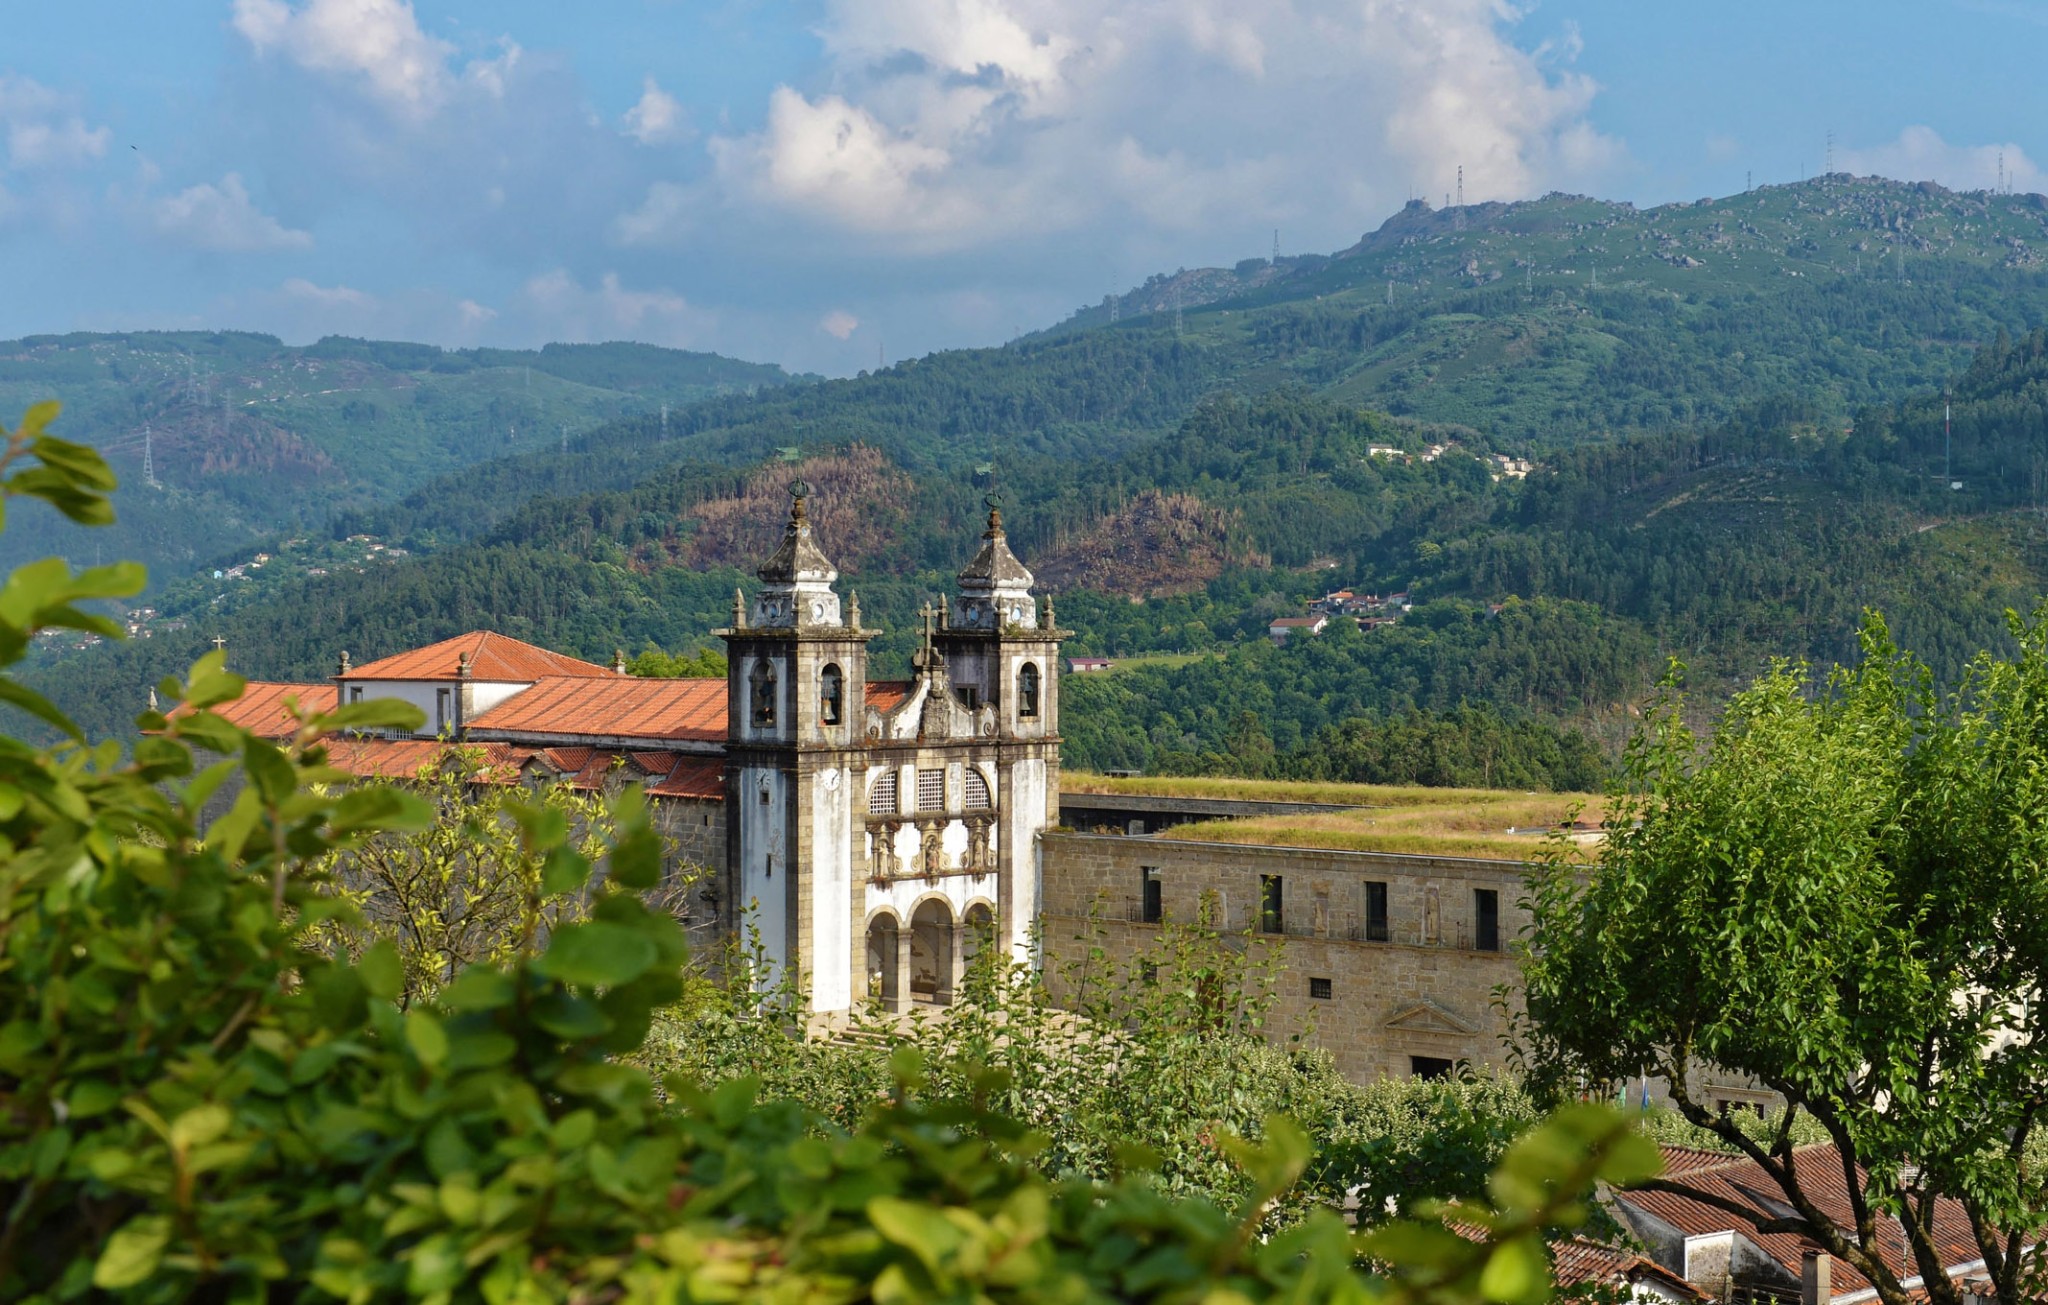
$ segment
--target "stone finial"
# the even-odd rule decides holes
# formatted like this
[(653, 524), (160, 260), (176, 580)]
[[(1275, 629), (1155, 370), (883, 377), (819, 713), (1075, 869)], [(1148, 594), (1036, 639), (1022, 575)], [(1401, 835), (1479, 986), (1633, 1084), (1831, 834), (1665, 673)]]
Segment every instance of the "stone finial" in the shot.
[(847, 623), (849, 628), (857, 630), (861, 627), (861, 613), (859, 597), (857, 591), (852, 591), (849, 596), (849, 601)]
[(938, 627), (941, 631), (950, 629), (950, 610), (951, 604), (942, 593), (937, 611)]
[(736, 587), (733, 598), (732, 617), (732, 626), (735, 630), (745, 628), (746, 622), (746, 606), (744, 597), (740, 588)]
[(156, 689), (152, 686), (148, 691), (147, 705), (149, 712), (155, 712), (159, 710), (159, 703)]
[(472, 676), (471, 660), (469, 654), (465, 652), (458, 654), (456, 672), (457, 678), (461, 680), (469, 680)]
[(339, 655), (337, 676), (345, 676), (351, 671), (351, 658), (347, 650), (342, 650)]
[(1056, 626), (1053, 597), (1049, 592), (1045, 597), (1041, 618), (1041, 628), (1048, 631), (1054, 630)]
[(807, 524), (807, 511), (806, 502), (812, 491), (810, 484), (800, 478), (789, 484), (787, 488), (792, 497), (791, 522), (793, 526)]
[(627, 673), (627, 666), (626, 659), (623, 649), (615, 648), (614, 655), (611, 667), (615, 674), (623, 675)]

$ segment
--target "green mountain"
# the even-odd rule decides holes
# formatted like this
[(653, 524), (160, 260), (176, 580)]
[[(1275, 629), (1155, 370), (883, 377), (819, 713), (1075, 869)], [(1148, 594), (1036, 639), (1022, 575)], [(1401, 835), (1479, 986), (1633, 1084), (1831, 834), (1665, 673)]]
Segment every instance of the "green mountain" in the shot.
[[(2048, 201), (1837, 178), (1648, 212), (1569, 197), (1435, 213), (1415, 206), (1340, 255), (1174, 275), (1004, 348), (949, 352), (850, 379), (707, 398), (658, 420), (641, 414), (434, 479), (398, 499), (345, 506), (255, 578), (166, 580), (154, 638), (51, 657), (43, 679), (70, 707), (114, 721), (132, 712), (147, 685), (221, 635), (246, 674), (324, 676), (344, 647), (360, 660), (482, 624), (588, 656), (702, 645), (778, 527), (782, 484), (799, 473), (817, 485), (819, 533), (888, 636), (876, 647), (883, 669), (907, 655), (917, 604), (951, 584), (993, 483), (1017, 544), (1078, 634), (1073, 649), (1125, 658), (1123, 669), (1070, 685), (1071, 758), (1078, 765), (1301, 768), (1311, 756), (1367, 755), (1348, 722), (1426, 712), (1461, 734), (1557, 721), (1612, 741), (1670, 655), (1712, 692), (1781, 656), (1846, 658), (1864, 605), (1882, 606), (1945, 675), (2003, 634), (2002, 609), (2031, 606), (2048, 572), (2039, 517), (2048, 442), (2048, 282), (2027, 243), (2048, 237)], [(1396, 626), (1270, 646), (1266, 624), (1337, 586), (1410, 593), (1414, 607)], [(1490, 458), (1511, 453), (1536, 460), (1525, 480)], [(1943, 437), (1941, 389), (1953, 391), (1953, 421)]]
[(89, 563), (94, 555), (144, 560), (159, 583), (254, 547), (282, 532), (325, 528), (336, 512), (392, 500), (446, 473), (524, 450), (560, 446), (563, 437), (630, 414), (652, 414), (720, 394), (750, 393), (796, 380), (775, 367), (636, 344), (550, 345), (540, 351), (466, 350), (331, 337), (305, 348), (286, 347), (273, 337), (239, 332), (138, 332), (29, 337), (0, 344), (0, 413), (53, 397), (64, 401), (66, 436), (102, 449), (124, 479), (114, 530), (82, 533), (33, 508), (0, 542), (0, 567), (55, 551)]

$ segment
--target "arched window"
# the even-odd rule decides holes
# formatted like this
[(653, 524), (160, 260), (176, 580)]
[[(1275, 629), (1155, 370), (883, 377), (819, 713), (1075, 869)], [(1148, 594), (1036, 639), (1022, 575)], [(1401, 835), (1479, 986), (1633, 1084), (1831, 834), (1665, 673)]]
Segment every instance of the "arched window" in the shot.
[(842, 673), (837, 665), (828, 665), (822, 670), (820, 696), (820, 717), (824, 724), (835, 725), (841, 722), (844, 690)]
[(764, 659), (757, 659), (749, 675), (752, 725), (759, 727), (772, 727), (776, 720), (776, 676), (773, 667)]
[(877, 777), (870, 787), (868, 810), (872, 814), (884, 815), (897, 813), (898, 804), (898, 773), (892, 769)]
[(965, 807), (970, 810), (984, 810), (990, 808), (992, 804), (989, 786), (982, 774), (975, 767), (970, 766), (965, 769)]
[(1023, 665), (1018, 674), (1018, 716), (1026, 718), (1035, 717), (1039, 714), (1040, 694), (1040, 674), (1036, 664), (1027, 662)]

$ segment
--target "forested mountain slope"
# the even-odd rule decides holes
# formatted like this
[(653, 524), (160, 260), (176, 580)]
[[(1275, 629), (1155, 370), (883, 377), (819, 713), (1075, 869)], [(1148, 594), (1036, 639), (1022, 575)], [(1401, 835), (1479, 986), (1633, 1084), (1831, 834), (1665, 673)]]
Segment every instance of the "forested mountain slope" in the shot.
[(337, 510), (389, 501), (443, 474), (525, 450), (558, 449), (565, 438), (629, 414), (651, 414), (713, 396), (782, 385), (793, 379), (775, 367), (637, 344), (551, 345), (537, 351), (465, 350), (331, 337), (304, 348), (286, 347), (273, 337), (239, 332), (136, 332), (29, 337), (0, 343), (0, 411), (16, 412), (49, 397), (64, 401), (66, 437), (101, 448), (122, 478), (116, 528), (86, 535), (35, 509), (0, 544), (0, 566), (73, 549), (145, 561), (159, 585), (287, 530), (326, 529)]
[[(45, 674), (68, 704), (121, 717), (153, 679), (220, 634), (252, 675), (323, 675), (343, 648), (362, 659), (484, 624), (586, 656), (698, 645), (718, 625), (752, 554), (772, 547), (781, 484), (801, 473), (817, 483), (819, 531), (886, 637), (875, 648), (884, 670), (908, 651), (916, 605), (947, 587), (978, 533), (983, 492), (1001, 492), (1015, 543), (1057, 592), (1078, 652), (1174, 655), (1074, 687), (1076, 764), (1223, 765), (1246, 713), (1258, 719), (1277, 760), (1363, 712), (1453, 712), (1465, 701), (1532, 718), (1612, 726), (1674, 654), (1711, 687), (1751, 674), (1772, 655), (1843, 657), (1863, 606), (1883, 606), (1946, 673), (2002, 634), (2002, 608), (2031, 605), (2048, 568), (2037, 520), (2048, 440), (2048, 343), (2025, 329), (2048, 321), (2048, 283), (2030, 251), (2048, 223), (2042, 200), (1834, 178), (1649, 213), (1567, 197), (1435, 214), (1415, 207), (1341, 256), (1201, 276), (1211, 300), (1144, 316), (1132, 299), (1001, 349), (950, 352), (843, 381), (710, 397), (659, 420), (643, 411), (335, 516), (329, 535), (368, 534), (415, 554), (396, 563), (240, 586), (196, 576), (166, 600), (183, 625), (141, 645), (57, 657)], [(1336, 586), (1411, 593), (1418, 608), (1399, 626), (1277, 650), (1262, 638), (1269, 620)], [(1537, 470), (1518, 481), (1481, 456), (1501, 449), (1534, 457)], [(1953, 390), (1953, 424), (1943, 442), (1942, 389)]]

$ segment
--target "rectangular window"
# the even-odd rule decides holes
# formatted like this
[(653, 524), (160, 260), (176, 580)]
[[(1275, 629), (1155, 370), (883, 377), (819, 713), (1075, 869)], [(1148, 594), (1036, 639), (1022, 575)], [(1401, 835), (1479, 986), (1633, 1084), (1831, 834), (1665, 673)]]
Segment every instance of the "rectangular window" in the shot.
[(1156, 962), (1142, 960), (1139, 964), (1139, 971), (1141, 983), (1147, 986), (1157, 985), (1158, 967)]
[(1451, 1059), (1422, 1056), (1411, 1056), (1411, 1073), (1416, 1077), (1428, 1080), (1438, 1080), (1450, 1078), (1454, 1069), (1454, 1063)]
[(916, 773), (917, 810), (922, 811), (939, 811), (944, 809), (945, 799), (945, 772), (941, 769), (920, 769)]
[(1278, 875), (1260, 875), (1260, 931), (1270, 933), (1282, 933), (1284, 921), (1282, 877)]
[(1310, 998), (1318, 1000), (1331, 1000), (1333, 995), (1333, 981), (1329, 978), (1310, 977), (1308, 981)]
[(437, 690), (436, 711), (436, 733), (445, 733), (449, 726), (449, 722), (451, 699), (451, 691), (445, 688)]
[(1365, 940), (1376, 942), (1386, 942), (1390, 940), (1389, 912), (1389, 885), (1385, 882), (1370, 881), (1365, 884)]
[(1474, 889), (1475, 913), (1475, 948), (1484, 951), (1500, 951), (1499, 916), (1499, 892), (1491, 889)]
[(349, 701), (352, 703), (358, 703), (362, 701), (362, 690), (361, 686), (350, 686), (349, 695)]
[(1142, 922), (1147, 923), (1159, 923), (1163, 916), (1162, 886), (1156, 867), (1141, 867), (1142, 885)]

